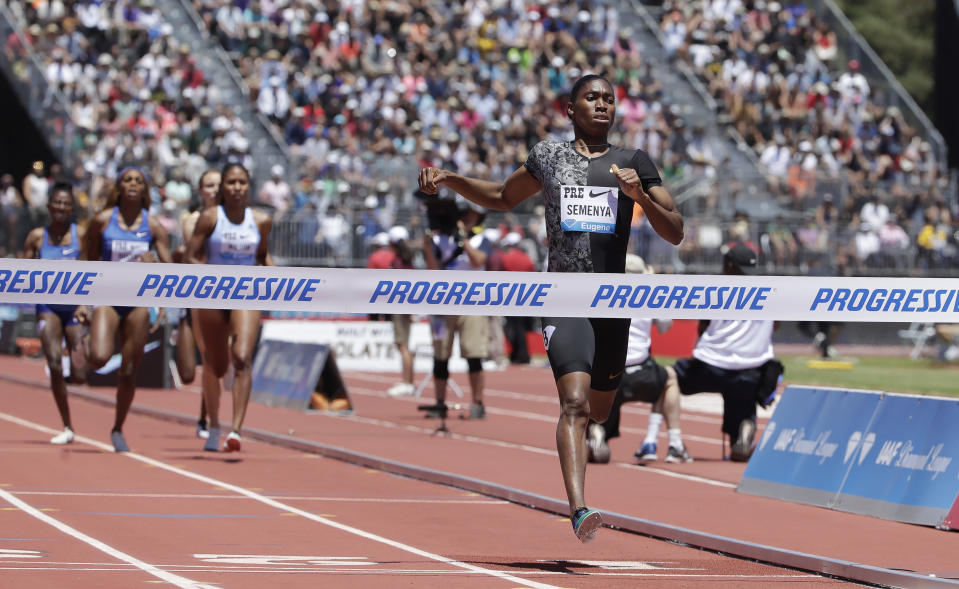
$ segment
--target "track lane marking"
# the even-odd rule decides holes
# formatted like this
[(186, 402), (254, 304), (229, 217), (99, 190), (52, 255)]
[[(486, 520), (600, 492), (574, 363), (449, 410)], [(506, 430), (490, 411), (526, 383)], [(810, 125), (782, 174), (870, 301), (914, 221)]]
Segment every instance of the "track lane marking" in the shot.
[[(241, 495), (279, 510), (294, 514), (315, 522), (422, 557), (479, 574), (487, 575), (534, 589), (562, 589), (555, 586), (530, 580), (525, 580), (501, 571), (491, 570), (436, 554), (357, 528), (328, 519), (280, 502), (239, 486), (176, 467), (134, 452), (123, 453), (128, 458), (216, 487)], [(47, 434), (55, 434), (60, 431), (4, 413), (0, 412), (0, 419)], [(109, 453), (114, 453), (113, 447), (97, 440), (77, 435), (75, 440), (95, 447)], [(191, 589), (205, 587), (184, 579), (190, 584), (177, 586)], [(22, 501), (0, 489), (10, 500), (25, 505)], [(58, 524), (69, 527), (52, 518), (48, 518)], [(158, 574), (168, 574), (154, 568)], [(180, 578), (175, 575), (168, 575), (172, 578)], [(37, 511), (40, 516), (49, 517)], [(146, 567), (152, 566), (141, 562)]]
[[(486, 410), (488, 414), (499, 415), (548, 423), (555, 425), (558, 415), (547, 415), (533, 412), (499, 408), (487, 406)], [(381, 398), (389, 398), (410, 403), (422, 403), (422, 399), (417, 397), (403, 397), (395, 398), (389, 397), (380, 391), (363, 387), (350, 387), (351, 394)], [(683, 439), (713, 445), (721, 445), (722, 441), (714, 437), (707, 437), (684, 433)], [(624, 433), (637, 434), (645, 434), (645, 430), (622, 425), (620, 429)], [(660, 438), (666, 439), (666, 432), (660, 432)], [(345, 418), (355, 418), (355, 415), (346, 415)], [(687, 415), (682, 418), (687, 421)]]
[[(411, 499), (389, 498), (366, 498), (265, 495), (271, 499), (278, 500), (374, 503), (425, 504), (476, 505), (510, 505), (509, 501), (493, 499)], [(97, 497), (159, 498), (182, 499), (244, 499), (235, 495), (214, 494), (162, 493), (85, 492), (55, 491), (22, 491), (12, 490), (12, 494), (19, 496), (31, 495), (50, 496)]]
[[(25, 513), (92, 547), (151, 575), (182, 589), (204, 589), (210, 587), (160, 569), (152, 565), (142, 561), (84, 533), (54, 518), (49, 516), (18, 498), (5, 490), (0, 489), (0, 498), (17, 507)], [(1, 571), (9, 567), (0, 567)], [(49, 431), (55, 434), (55, 429)]]
[[(471, 571), (390, 569), (363, 570), (355, 569), (311, 569), (307, 570), (275, 569), (199, 569), (189, 568), (179, 565), (168, 565), (171, 570), (179, 572), (201, 572), (205, 574), (248, 574), (252, 573), (269, 574), (307, 574), (311, 575), (332, 574), (349, 574), (353, 576), (390, 574), (395, 575), (419, 576), (426, 575), (451, 575), (455, 576), (471, 574)], [(598, 577), (657, 578), (736, 580), (741, 579), (755, 581), (781, 579), (794, 580), (809, 579), (830, 580), (821, 576), (809, 574), (761, 574), (755, 575), (714, 573), (716, 574), (656, 573), (607, 573), (587, 571), (575, 573), (576, 577)], [(13, 571), (78, 572), (128, 572), (134, 569), (127, 569), (65, 566), (63, 567), (1, 567), (0, 572), (7, 570)], [(570, 576), (568, 572), (532, 571), (526, 574), (538, 576)], [(849, 584), (849, 581), (834, 580), (836, 585)], [(147, 583), (165, 583), (165, 581), (147, 581)], [(210, 589), (221, 589), (219, 586)], [(532, 581), (523, 581), (524, 584)]]

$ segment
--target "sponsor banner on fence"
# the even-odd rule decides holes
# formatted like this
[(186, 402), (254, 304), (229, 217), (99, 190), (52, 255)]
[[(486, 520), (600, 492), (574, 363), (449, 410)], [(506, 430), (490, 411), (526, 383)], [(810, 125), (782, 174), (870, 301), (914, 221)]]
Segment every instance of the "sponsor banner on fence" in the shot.
[(206, 308), (238, 308), (284, 311), (442, 315), (645, 317), (680, 319), (714, 319), (829, 320), (884, 322), (959, 322), (959, 279), (853, 278), (763, 276), (643, 275), (350, 269), (157, 264), (4, 259), (0, 261), (0, 303), (47, 303)]
[(954, 427), (959, 421), (959, 400), (855, 391), (790, 386), (782, 396), (759, 441), (737, 489), (741, 492), (784, 499), (905, 522), (942, 526), (959, 493), (959, 431)]
[[(389, 321), (358, 321), (268, 320), (263, 322), (261, 337), (265, 339), (328, 345), (334, 351), (339, 368), (345, 371), (398, 372), (401, 367), (401, 358), (394, 342), (393, 324)], [(409, 347), (414, 354), (414, 371), (419, 374), (432, 371), (432, 339), (430, 323), (422, 321), (415, 321), (411, 325)], [(450, 360), (449, 369), (454, 372), (466, 371), (466, 361), (460, 357), (457, 340)]]

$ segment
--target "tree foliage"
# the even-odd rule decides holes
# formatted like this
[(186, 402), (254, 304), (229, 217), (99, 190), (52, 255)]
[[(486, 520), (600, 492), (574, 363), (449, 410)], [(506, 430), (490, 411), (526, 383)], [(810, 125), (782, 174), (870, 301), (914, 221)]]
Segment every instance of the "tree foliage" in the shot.
[(835, 0), (839, 7), (885, 63), (903, 86), (929, 116), (933, 117), (935, 9), (935, 0)]

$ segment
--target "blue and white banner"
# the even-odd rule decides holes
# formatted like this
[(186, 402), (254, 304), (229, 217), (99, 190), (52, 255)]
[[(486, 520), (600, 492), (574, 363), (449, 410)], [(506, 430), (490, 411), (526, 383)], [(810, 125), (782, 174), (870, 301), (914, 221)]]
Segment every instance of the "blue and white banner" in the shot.
[(251, 400), (266, 405), (305, 410), (310, 406), (312, 396), (330, 352), (329, 346), (319, 344), (297, 343), (260, 339), (251, 373)]
[(757, 445), (738, 488), (742, 492), (778, 498), (906, 522), (942, 526), (959, 493), (959, 400), (940, 398), (790, 386), (781, 398)]
[(959, 322), (959, 278), (936, 279), (685, 275), (643, 275), (350, 269), (95, 262), (4, 259), (0, 261), (0, 303), (42, 303), (275, 310), (280, 311), (521, 316), (634, 317), (701, 319), (833, 320), (883, 322)]

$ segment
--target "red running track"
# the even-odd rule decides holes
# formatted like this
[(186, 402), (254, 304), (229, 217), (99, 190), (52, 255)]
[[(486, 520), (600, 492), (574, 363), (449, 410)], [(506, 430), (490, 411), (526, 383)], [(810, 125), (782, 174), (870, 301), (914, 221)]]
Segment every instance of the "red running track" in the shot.
[[(181, 423), (132, 414), (125, 429), (134, 454), (116, 455), (106, 446), (113, 407), (73, 396), (72, 407), (78, 434), (90, 436), (62, 449), (46, 443), (59, 424), (49, 391), (36, 386), (6, 383), (0, 415), (0, 585), (42, 587), (127, 587), (141, 583), (172, 583), (177, 586), (259, 587), (274, 580), (291, 586), (624, 587), (823, 586), (842, 582), (604, 528), (595, 542), (585, 546), (576, 541), (565, 518), (445, 486), (418, 481), (247, 439), (240, 455), (203, 453), (191, 429)], [(743, 466), (719, 461), (718, 418), (704, 413), (685, 414), (684, 430), (696, 463), (642, 468), (629, 464), (644, 418), (636, 405), (624, 414), (624, 439), (614, 443), (614, 464), (589, 467), (589, 501), (600, 508), (722, 535), (869, 564), (947, 574), (957, 553), (956, 534), (736, 494), (732, 489)], [(489, 375), (487, 421), (451, 421), (452, 436), (432, 436), (436, 423), (418, 416), (412, 399), (389, 399), (383, 391), (394, 381), (392, 375), (364, 374), (346, 375), (358, 413), (351, 417), (305, 414), (251, 404), (247, 425), (251, 428), (329, 444), (382, 458), (479, 479), (554, 498), (564, 497), (552, 440), (557, 406), (547, 370), (515, 368)], [(193, 416), (200, 398), (195, 388), (178, 391), (140, 390), (136, 406)], [(42, 382), (41, 363), (2, 357), (0, 374)]]

